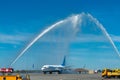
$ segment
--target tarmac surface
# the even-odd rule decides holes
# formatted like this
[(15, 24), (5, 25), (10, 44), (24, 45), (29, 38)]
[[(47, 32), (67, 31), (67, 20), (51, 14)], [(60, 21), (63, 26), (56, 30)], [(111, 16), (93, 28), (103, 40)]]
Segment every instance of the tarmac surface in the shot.
[(116, 78), (108, 79), (103, 79), (101, 76), (101, 74), (44, 74), (46, 75), (42, 74), (28, 74), (30, 75), (30, 79), (33, 80), (120, 80), (120, 79), (114, 79)]

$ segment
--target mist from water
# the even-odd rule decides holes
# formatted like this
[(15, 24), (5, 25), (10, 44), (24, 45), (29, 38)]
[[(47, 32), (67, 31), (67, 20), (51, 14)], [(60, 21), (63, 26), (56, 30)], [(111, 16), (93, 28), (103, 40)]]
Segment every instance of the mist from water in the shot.
[(61, 20), (63, 21), (60, 21), (54, 24), (46, 29), (41, 33), (29, 44), (28, 45), (16, 58), (11, 64), (10, 66), (11, 66), (24, 54), (34, 43), (48, 32), (58, 25), (59, 25), (65, 21), (66, 20)]
[(10, 65), (11, 67), (15, 62), (16, 64), (16, 62), (28, 49), (37, 41), (43, 36), (56, 27), (59, 27), (59, 25), (63, 24), (63, 23), (71, 21), (71, 22), (73, 25), (73, 27), (76, 27), (79, 15), (75, 15), (71, 17), (66, 18), (68, 19), (62, 20), (56, 23), (51, 26), (50, 26), (41, 33), (31, 42), (30, 41), (30, 45), (29, 43), (28, 45), (16, 58)]
[[(88, 18), (96, 24), (98, 28), (99, 28), (109, 41), (112, 46), (114, 49), (117, 55), (120, 57), (119, 51), (118, 50), (111, 38), (110, 36), (101, 23), (95, 18), (91, 15), (89, 14), (82, 13), (78, 15), (74, 15), (64, 20), (62, 20), (56, 23), (51, 26), (50, 26), (41, 33), (29, 44), (28, 45), (16, 58), (11, 64), (10, 66), (11, 66), (15, 63), (16, 63), (17, 60), (21, 57), (22, 57), (22, 54), (23, 56), (25, 52), (37, 41), (46, 34), (56, 27), (63, 27), (59, 25), (62, 25), (63, 23), (70, 22), (72, 23), (72, 26), (75, 32), (77, 32), (79, 28), (77, 28), (78, 26), (77, 27), (78, 23), (80, 28), (81, 27), (83, 18), (81, 17), (87, 16), (87, 18)], [(71, 35), (72, 36), (73, 35), (74, 37), (74, 34), (77, 34), (75, 33)]]

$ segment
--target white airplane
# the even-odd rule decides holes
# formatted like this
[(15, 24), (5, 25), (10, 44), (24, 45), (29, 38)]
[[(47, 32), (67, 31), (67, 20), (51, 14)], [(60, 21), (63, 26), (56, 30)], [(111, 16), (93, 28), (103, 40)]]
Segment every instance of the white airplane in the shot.
[(53, 72), (58, 72), (58, 74), (61, 74), (64, 69), (65, 69), (66, 57), (67, 56), (65, 56), (62, 64), (60, 65), (44, 65), (41, 69), (44, 74), (46, 74), (48, 71), (51, 75), (52, 73)]

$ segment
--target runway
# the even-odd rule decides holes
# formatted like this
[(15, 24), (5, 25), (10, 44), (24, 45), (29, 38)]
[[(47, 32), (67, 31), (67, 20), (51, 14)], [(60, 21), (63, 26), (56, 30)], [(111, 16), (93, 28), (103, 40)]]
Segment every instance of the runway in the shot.
[(30, 76), (31, 80), (120, 80), (120, 79), (103, 79), (101, 76), (101, 74), (44, 74), (46, 75), (42, 74), (30, 74)]

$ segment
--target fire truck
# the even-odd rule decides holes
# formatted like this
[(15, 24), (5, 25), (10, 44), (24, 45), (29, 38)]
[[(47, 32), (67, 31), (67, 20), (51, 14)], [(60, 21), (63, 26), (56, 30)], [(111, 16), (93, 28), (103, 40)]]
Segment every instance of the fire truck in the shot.
[(24, 76), (24, 77), (19, 74), (16, 73), (12, 74), (14, 71), (14, 69), (12, 68), (0, 68), (0, 73), (2, 73), (2, 75), (0, 75), (0, 80), (30, 80), (30, 77), (27, 73), (26, 76)]
[(120, 78), (120, 69), (104, 69), (102, 72), (102, 77), (107, 78)]
[(11, 73), (15, 70), (12, 68), (0, 68), (0, 72), (3, 73)]

